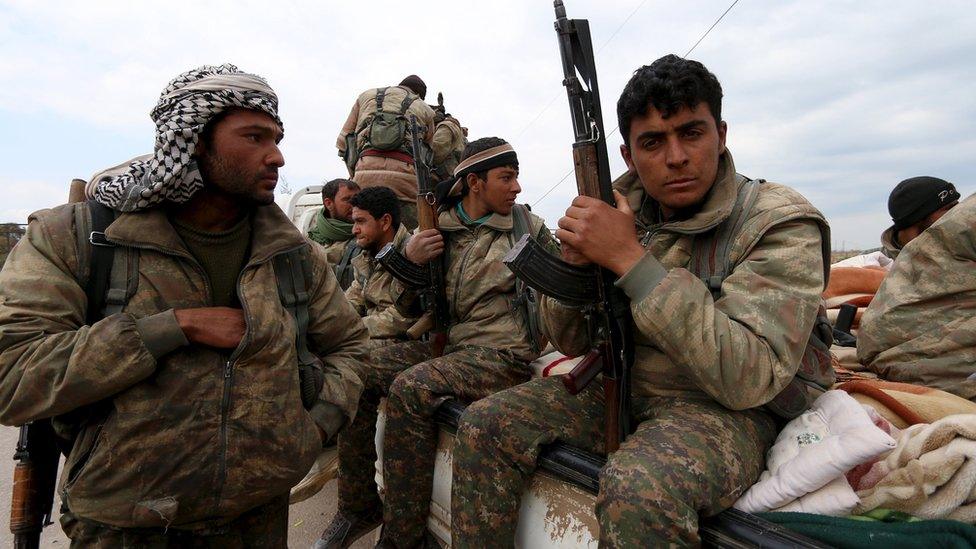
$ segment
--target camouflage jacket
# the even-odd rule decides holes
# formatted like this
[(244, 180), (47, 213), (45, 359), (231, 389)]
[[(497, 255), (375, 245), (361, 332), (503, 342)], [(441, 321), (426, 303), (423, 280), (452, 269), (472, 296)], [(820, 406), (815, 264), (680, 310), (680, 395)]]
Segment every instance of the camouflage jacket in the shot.
[(454, 170), (458, 164), (467, 142), (464, 132), (459, 123), (455, 118), (449, 116), (437, 124), (434, 132), (432, 145), (433, 153), (433, 164), (441, 180), (450, 179), (453, 175)]
[(881, 236), (881, 243), (882, 245), (881, 250), (884, 255), (892, 259), (896, 259), (903, 246), (895, 242), (895, 235), (896, 231), (894, 227), (890, 227), (884, 231)]
[[(365, 188), (373, 186), (385, 186), (391, 188), (401, 200), (416, 201), (417, 188), (416, 177), (413, 165), (394, 158), (379, 156), (360, 156), (351, 178)], [(346, 151), (345, 135), (356, 133), (358, 146), (361, 152), (366, 145), (371, 117), (376, 111), (376, 99), (379, 88), (364, 91), (358, 96), (337, 138), (336, 146), (342, 154)], [(406, 115), (409, 122), (410, 115), (416, 115), (419, 123), (426, 131), (420, 140), (430, 146), (433, 137), (435, 113), (432, 108), (418, 97), (409, 106)], [(399, 108), (406, 95), (414, 93), (404, 87), (392, 86), (387, 89), (384, 101), (384, 111)], [(405, 139), (409, 142), (410, 138), (409, 131)]]
[[(352, 261), (355, 272), (352, 284), (344, 293), (362, 317), (371, 339), (405, 339), (407, 330), (416, 319), (404, 316), (396, 308), (392, 295), (391, 288), (395, 279), (369, 252), (364, 251)], [(394, 247), (401, 250), (409, 235), (407, 230), (401, 223), (393, 240)]]
[[(728, 151), (721, 157), (719, 173), (700, 211), (687, 220), (657, 223), (657, 205), (647, 196), (637, 176), (624, 176), (614, 183), (637, 214), (638, 237), (649, 253), (617, 282), (631, 300), (636, 345), (632, 392), (636, 396), (706, 396), (731, 409), (748, 409), (767, 403), (793, 379), (814, 325), (826, 279), (825, 240), (830, 241), (825, 218), (796, 191), (774, 183), (761, 183), (758, 197), (739, 234), (733, 238), (730, 260), (735, 267), (722, 284), (720, 297), (716, 302), (707, 286), (687, 269), (691, 259), (692, 240), (727, 219), (736, 200), (737, 188), (734, 164)], [(560, 351), (569, 355), (581, 355), (589, 349), (581, 313), (547, 297), (542, 302), (545, 332)]]
[(859, 361), (884, 379), (925, 385), (946, 391), (976, 401), (976, 301), (976, 224), (976, 196), (970, 196), (904, 247), (862, 318), (858, 332), (857, 352)]
[(322, 249), (312, 245), (308, 338), (310, 350), (322, 359), (327, 377), (319, 402), (306, 412), (300, 396), (294, 321), (280, 303), (272, 257), (308, 243), (275, 205), (258, 208), (254, 214), (250, 256), (239, 277), (238, 293), (246, 319), (246, 333), (233, 353), (187, 343), (173, 310), (210, 306), (209, 283), (204, 270), (184, 246), (162, 209), (123, 214), (106, 229), (107, 239), (133, 250), (139, 261), (134, 293), (122, 311), (86, 326), (86, 298), (83, 282), (88, 276), (90, 249), (79, 250), (75, 219), (89, 214), (85, 204), (70, 204), (32, 214), (28, 230), (0, 272), (0, 422), (9, 426), (61, 414), (95, 402), (108, 403), (106, 414), (88, 414), (64, 468), (61, 493), (74, 515), (119, 527), (196, 527), (225, 522), (286, 492), (306, 474), (322, 447), (316, 423), (325, 428), (340, 414), (353, 418), (361, 390), (361, 347), (368, 337), (358, 316), (339, 291)]
[[(532, 350), (530, 331), (523, 313), (524, 308), (515, 303), (515, 276), (500, 260), (514, 245), (512, 215), (494, 214), (480, 226), (468, 227), (460, 220), (455, 208), (440, 212), (438, 220), (440, 229), (446, 241), (447, 266), (445, 270), (446, 293), (451, 315), (451, 325), (448, 332), (448, 345), (476, 345), (509, 352), (517, 359), (528, 362), (538, 357), (538, 353)], [(532, 232), (544, 246), (555, 247), (554, 239), (541, 218), (530, 213)], [(406, 313), (415, 296), (398, 282), (393, 287), (395, 301), (402, 312)]]

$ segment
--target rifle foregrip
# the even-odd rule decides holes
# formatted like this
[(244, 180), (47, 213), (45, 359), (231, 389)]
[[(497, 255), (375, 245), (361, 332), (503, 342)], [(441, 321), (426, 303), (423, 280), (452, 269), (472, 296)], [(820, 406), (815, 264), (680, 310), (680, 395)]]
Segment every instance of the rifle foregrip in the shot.
[(32, 464), (22, 462), (15, 465), (12, 492), (10, 523), (10, 531), (16, 535), (28, 534), (41, 531), (43, 519), (40, 514), (33, 507), (33, 503), (36, 497), (35, 493), (37, 489), (34, 482), (34, 473)]
[(502, 262), (519, 278), (532, 288), (545, 295), (553, 297), (564, 303), (579, 306), (595, 303), (600, 299), (599, 282), (596, 269), (591, 267), (582, 267), (565, 262), (549, 252), (529, 235), (524, 235), (502, 259)]
[(572, 370), (562, 376), (562, 381), (567, 390), (570, 394), (575, 395), (579, 393), (589, 385), (602, 370), (603, 363), (602, 358), (602, 351), (595, 349), (589, 352)]

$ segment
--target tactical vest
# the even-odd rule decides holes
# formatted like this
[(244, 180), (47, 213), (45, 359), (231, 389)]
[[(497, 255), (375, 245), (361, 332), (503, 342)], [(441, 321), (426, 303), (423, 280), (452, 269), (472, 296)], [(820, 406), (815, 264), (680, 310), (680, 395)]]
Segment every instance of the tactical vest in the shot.
[[(722, 283), (734, 269), (730, 256), (735, 237), (740, 233), (758, 197), (760, 185), (766, 181), (761, 179), (753, 180), (738, 175), (736, 179), (739, 186), (735, 204), (728, 218), (712, 230), (695, 236), (692, 246), (691, 259), (688, 269), (705, 283), (716, 301), (721, 295)], [(823, 303), (821, 303), (810, 337), (793, 380), (764, 407), (778, 416), (789, 419), (798, 416), (809, 408), (817, 396), (830, 388), (836, 381), (829, 350), (832, 343), (832, 328), (827, 318)], [(829, 265), (829, 253), (824, 246), (824, 265)]]

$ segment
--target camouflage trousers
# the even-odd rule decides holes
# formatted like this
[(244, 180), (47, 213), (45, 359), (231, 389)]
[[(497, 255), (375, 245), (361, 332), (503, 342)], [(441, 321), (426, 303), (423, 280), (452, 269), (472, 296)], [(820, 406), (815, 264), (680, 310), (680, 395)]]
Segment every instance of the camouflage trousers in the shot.
[[(764, 455), (776, 436), (776, 426), (771, 416), (760, 410), (733, 411), (709, 400), (658, 397), (633, 399), (631, 419), (636, 429), (609, 458), (600, 476), (600, 487), (595, 509), (601, 530), (600, 547), (699, 546), (698, 515), (711, 516), (729, 507), (758, 478), (764, 467)], [(453, 454), (452, 519), (452, 544), (461, 548), (506, 545), (513, 543), (523, 486), (534, 470), (541, 447), (557, 440), (603, 455), (605, 415), (602, 383), (594, 382), (576, 397), (567, 393), (558, 377), (533, 380), (470, 405), (461, 419)]]
[(387, 395), (383, 468), (385, 485), (384, 538), (400, 547), (416, 547), (424, 538), (432, 486), (438, 431), (433, 416), (437, 408), (448, 399), (472, 402), (528, 380), (532, 374), (528, 365), (503, 351), (474, 346), (448, 347), (443, 357), (431, 359), (427, 342), (411, 341), (385, 347), (371, 352), (371, 366), (355, 419), (338, 436), (339, 472), (338, 486), (339, 510), (346, 512), (361, 512), (379, 504), (374, 477), (375, 448), (374, 443), (377, 410), (381, 396)]
[(288, 532), (288, 495), (285, 494), (244, 514), (225, 525), (192, 530), (152, 528), (119, 528), (77, 517), (70, 513), (63, 513), (60, 520), (64, 532), (71, 539), (71, 548), (100, 549), (164, 549), (189, 548), (193, 549), (286, 548)]

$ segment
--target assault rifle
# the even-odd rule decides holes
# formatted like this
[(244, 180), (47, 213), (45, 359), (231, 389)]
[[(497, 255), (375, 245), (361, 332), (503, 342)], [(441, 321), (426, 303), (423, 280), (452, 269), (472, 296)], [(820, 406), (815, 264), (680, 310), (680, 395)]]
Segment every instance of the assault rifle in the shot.
[[(414, 263), (402, 255), (392, 244), (388, 242), (376, 256), (377, 260), (395, 277), (409, 288), (420, 291), (422, 301), (427, 309), (431, 328), (427, 330), (433, 357), (442, 356), (447, 340), (447, 330), (450, 320), (445, 288), (443, 255), (432, 260), (425, 267)], [(415, 169), (418, 187), (417, 207), (418, 213), (418, 225), (420, 230), (438, 229), (438, 205), (430, 175), (430, 169), (426, 161), (420, 138), (422, 131), (414, 114), (410, 116)]]
[(35, 549), (39, 547), (39, 540), (41, 532), (45, 526), (52, 524), (52, 511), (59, 459), (61, 455), (50, 420), (45, 419), (21, 425), (14, 458), (17, 462), (14, 472), (11, 506), (10, 529), (14, 536), (14, 548), (19, 549)]
[[(579, 394), (600, 372), (603, 376), (606, 406), (606, 451), (614, 452), (629, 431), (630, 368), (633, 362), (633, 346), (628, 298), (614, 285), (615, 275), (608, 270), (591, 266), (583, 267), (569, 264), (550, 254), (537, 242), (526, 236), (521, 239), (502, 261), (531, 287), (566, 304), (579, 307), (584, 311), (592, 348), (575, 368), (563, 377), (564, 384), (571, 394)], [(614, 204), (594, 59), (589, 28), (587, 20), (568, 20), (562, 0), (554, 0), (557, 34), (575, 136), (573, 147), (575, 171), (579, 195), (598, 198), (610, 204)]]

